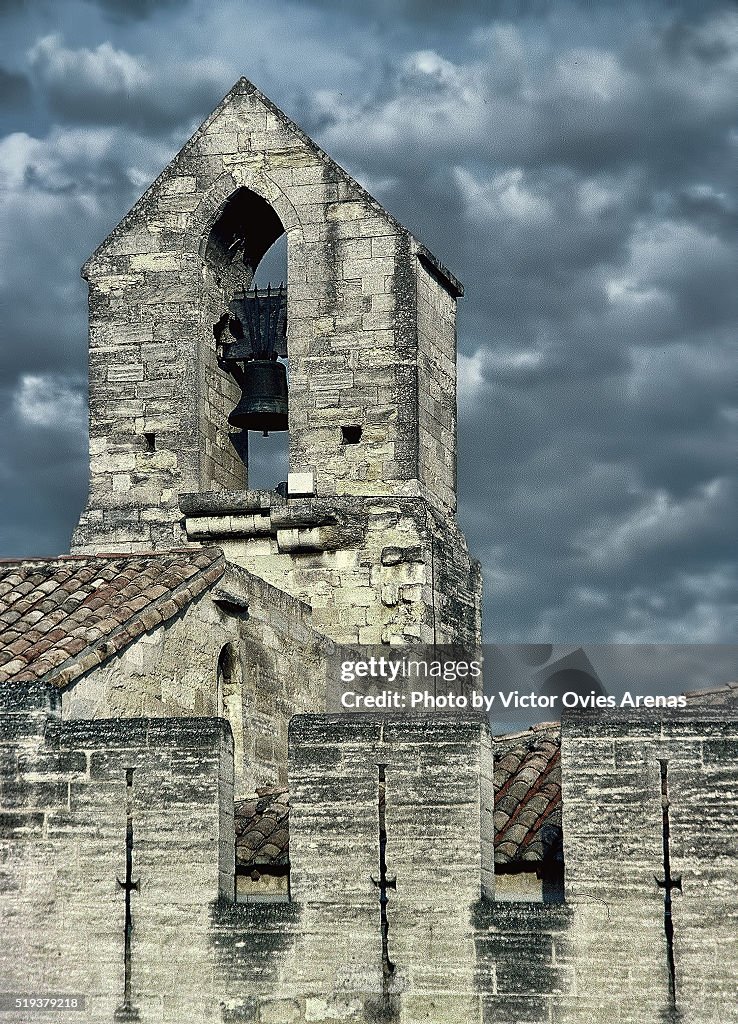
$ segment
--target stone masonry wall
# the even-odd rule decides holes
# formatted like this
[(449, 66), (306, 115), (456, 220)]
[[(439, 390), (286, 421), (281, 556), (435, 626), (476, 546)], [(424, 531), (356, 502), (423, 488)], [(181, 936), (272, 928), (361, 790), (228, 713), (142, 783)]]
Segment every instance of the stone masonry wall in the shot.
[[(244, 609), (214, 601), (222, 591), (209, 592), (192, 602), (181, 614), (143, 636), (63, 692), (62, 700), (64, 719), (125, 717), (177, 717), (222, 715), (229, 719), (236, 743), (236, 791), (240, 797), (252, 793), (257, 785), (285, 784), (287, 771), (287, 728), (291, 715), (325, 709), (325, 642), (312, 630), (310, 608), (261, 580), (230, 566), (223, 581), (224, 588), (244, 601)], [(218, 663), (222, 649), (230, 643), (236, 663), (237, 700), (225, 700), (218, 686)]]
[[(554, 1020), (633, 1024), (652, 1024), (657, 1021), (722, 1024), (738, 1020), (738, 950), (735, 896), (737, 878), (735, 825), (738, 802), (735, 783), (738, 760), (738, 724), (733, 716), (690, 708), (685, 711), (627, 717), (571, 717), (563, 723), (562, 758), (566, 899), (575, 911), (569, 933), (569, 960), (576, 975), (570, 995), (555, 1001)], [(670, 1010), (664, 914), (664, 893), (653, 876), (664, 879), (660, 758), (667, 761), (672, 876), (682, 875), (683, 891), (673, 895), (674, 948), (677, 1013)]]
[[(2, 916), (0, 971), (3, 991), (36, 994), (76, 993), (87, 997), (87, 1011), (54, 1013), (60, 1024), (109, 1023), (124, 997), (124, 897), (115, 879), (126, 879), (126, 818), (130, 805), (133, 823), (132, 877), (141, 887), (131, 895), (133, 919), (131, 974), (133, 1002), (143, 1022), (209, 1021), (218, 1018), (218, 985), (211, 958), (208, 931), (211, 906), (232, 895), (234, 874), (232, 741), (226, 722), (212, 719), (143, 719), (61, 722), (58, 695), (38, 689), (17, 691), (10, 683), (0, 690), (0, 754), (3, 764), (0, 822), (0, 912)], [(23, 1021), (47, 1020), (49, 1014), (24, 1011)], [(0, 1012), (0, 1020), (19, 1023), (18, 1012)], [(133, 768), (132, 787), (127, 786), (126, 770)]]
[[(59, 1022), (109, 1022), (121, 999), (123, 982), (123, 896), (114, 879), (124, 877), (126, 814), (131, 805), (134, 825), (133, 874), (141, 889), (133, 894), (132, 997), (142, 1023), (231, 1021), (377, 1024), (379, 1020), (411, 1024), (731, 1024), (738, 1019), (735, 924), (735, 722), (695, 714), (624, 720), (571, 719), (564, 726), (566, 905), (496, 903), (493, 897), (491, 834), (491, 743), (483, 720), (442, 715), (304, 716), (293, 720), (291, 734), (291, 904), (233, 905), (232, 747), (226, 723), (210, 719), (143, 719), (61, 722), (58, 693), (10, 685), (0, 689), (0, 760), (3, 770), (0, 823), (0, 973), (5, 991), (78, 992), (90, 999), (86, 1013), (58, 1014)], [(677, 1009), (669, 1008), (662, 893), (653, 878), (663, 874), (659, 757), (668, 762), (672, 873), (682, 875), (683, 893), (674, 896), (674, 953)], [(393, 966), (384, 975), (379, 895), (380, 766), (384, 766), (387, 879), (397, 884), (388, 890), (387, 954)]]
[(258, 491), (251, 494), (183, 495), (188, 538), (220, 545), (229, 559), (311, 606), (313, 627), (336, 642), (460, 644), (470, 650), (480, 643), (481, 577), (478, 564), (470, 558), (463, 536), (451, 518), (442, 517), (423, 498), (381, 498), (281, 499), (278, 495)]
[[(418, 727), (413, 770), (399, 757), (400, 779), (390, 769), (397, 744), (413, 742), (415, 722), (382, 716), (344, 725), (333, 718), (297, 720), (294, 737), (293, 814), (293, 914), (282, 933), (283, 949), (274, 953), (272, 974), (253, 995), (252, 1012), (320, 1024), (332, 1020), (497, 1024), (730, 1024), (738, 1019), (735, 923), (735, 772), (738, 749), (735, 724), (689, 712), (656, 719), (568, 720), (564, 730), (566, 905), (510, 904), (475, 898), (471, 888), (480, 876), (469, 870), (443, 874), (446, 831), (462, 807), (471, 819), (463, 831), (462, 852), (476, 835), (470, 803), (455, 804), (454, 742), (461, 737), (438, 716)], [(390, 950), (397, 967), (396, 988), (383, 997), (376, 966), (382, 947), (372, 929), (372, 890), (361, 887), (377, 849), (372, 768), (387, 760), (387, 863), (399, 886), (389, 896)], [(658, 758), (668, 759), (672, 874), (682, 874), (684, 892), (674, 897), (677, 1009), (669, 1007), (662, 894), (653, 876), (663, 877), (662, 809)], [(252, 944), (256, 934), (273, 943), (275, 920), (266, 913), (249, 917)], [(423, 736), (438, 744), (436, 770), (424, 758)], [(408, 896), (404, 891), (417, 867), (426, 876)], [(466, 762), (476, 766), (474, 739), (466, 737)], [(474, 946), (474, 973), (468, 975), (469, 942)], [(439, 802), (426, 820), (423, 811), (426, 800)]]
[(243, 629), (239, 620), (220, 611), (208, 591), (190, 604), (177, 616), (147, 633), (62, 692), (64, 719), (127, 717), (169, 717), (217, 715), (216, 670), (220, 651), (227, 642), (239, 642)]
[(293, 715), (320, 712), (325, 708), (326, 688), (327, 643), (312, 627), (312, 616), (308, 607), (267, 583), (252, 577), (249, 583), (250, 598), (249, 617), (245, 623), (240, 651), (242, 661), (245, 779), (238, 795), (251, 795), (257, 786), (287, 784), (288, 760), (288, 726)]
[[(300, 909), (300, 927), (271, 992), (283, 1000), (282, 1020), (371, 1020), (436, 1021), (467, 1020), (473, 1001), (474, 947), (469, 907), (492, 888), (492, 786), (491, 739), (481, 718), (454, 719), (444, 716), (303, 716), (292, 720), (290, 756), (292, 897)], [(372, 879), (379, 880), (379, 765), (385, 766), (386, 856), (388, 878), (396, 878), (396, 887), (388, 892), (388, 955), (395, 967), (386, 985), (383, 979), (379, 892)]]
[[(418, 366), (421, 359), (435, 381), (436, 366), (448, 375), (448, 363), (439, 364), (438, 338), (418, 329), (413, 276), (422, 247), (342, 170), (249, 83), (242, 79), (83, 268), (90, 290), (91, 490), (73, 543), (76, 551), (165, 547), (181, 542), (177, 493), (244, 487), (245, 476), (231, 449), (225, 415), (238, 392), (215, 364), (214, 313), (224, 302), (223, 280), (231, 269), (213, 264), (208, 242), (228, 202), (239, 189), (272, 207), (288, 237), (288, 338), (290, 365), (290, 466), (293, 471), (315, 470), (319, 494), (394, 494), (418, 479)], [(242, 227), (244, 245), (259, 254), (271, 240), (255, 216)], [(424, 473), (435, 501), (449, 504), (448, 480)], [(358, 445), (344, 442), (341, 426), (363, 427)], [(252, 267), (240, 275), (247, 284)]]
[(444, 504), (453, 511), (456, 507), (456, 297), (430, 266), (418, 260), (416, 266), (417, 319), (419, 340), (418, 407), (419, 427), (419, 478), (432, 493), (440, 495)]

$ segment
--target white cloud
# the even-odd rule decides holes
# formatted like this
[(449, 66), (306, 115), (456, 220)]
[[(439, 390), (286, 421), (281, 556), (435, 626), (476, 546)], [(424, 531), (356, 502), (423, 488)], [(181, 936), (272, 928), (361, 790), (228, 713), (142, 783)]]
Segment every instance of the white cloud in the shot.
[(483, 369), (485, 357), (485, 353), (479, 350), (469, 357), (463, 353), (458, 353), (457, 364), (457, 394), (459, 406), (462, 412), (473, 407), (488, 387), (484, 377)]
[(40, 37), (28, 51), (27, 56), (34, 79), (55, 115), (67, 122), (80, 123), (127, 125), (149, 134), (180, 126), (195, 127), (197, 121), (208, 114), (214, 98), (233, 84), (232, 75), (221, 61), (203, 58), (157, 61), (116, 48), (107, 40), (94, 48), (67, 48), (60, 33)]
[(653, 307), (652, 312), (654, 316), (674, 313), (674, 307), (670, 295), (665, 289), (646, 285), (636, 278), (625, 276), (611, 278), (605, 282), (605, 286), (608, 299), (614, 305), (620, 305), (624, 310), (628, 307), (641, 309), (647, 306)]
[(480, 100), (480, 84), (471, 68), (457, 65), (432, 50), (423, 50), (408, 55), (403, 62), (399, 78), (403, 85), (422, 92), (429, 99), (428, 92), (439, 93), (463, 105), (473, 105)]
[(589, 104), (593, 102), (603, 104), (627, 100), (634, 84), (634, 75), (626, 73), (619, 60), (613, 53), (603, 50), (578, 48), (567, 51), (559, 60), (554, 71), (552, 85), (559, 94), (574, 100), (581, 100)]
[(606, 609), (610, 608), (612, 604), (612, 597), (605, 591), (587, 586), (579, 586), (574, 588), (571, 596), (576, 604), (580, 605), (587, 608)]
[(113, 129), (66, 129), (54, 128), (44, 140), (21, 132), (13, 133), (0, 140), (0, 189), (4, 192), (43, 189), (53, 192), (61, 192), (76, 188), (80, 183), (82, 168), (87, 179), (93, 168), (110, 158), (119, 157), (122, 147), (120, 137)]
[(552, 215), (552, 207), (547, 198), (528, 180), (523, 168), (515, 167), (482, 180), (463, 167), (455, 167), (454, 174), (457, 184), (466, 203), (471, 219), (483, 218), (489, 221), (515, 221), (524, 222), (528, 225), (532, 222), (544, 220)]
[(650, 282), (673, 281), (682, 277), (685, 271), (689, 272), (694, 265), (703, 266), (722, 262), (731, 258), (732, 253), (722, 240), (695, 224), (682, 221), (661, 220), (637, 224), (633, 237), (629, 262), (632, 278), (637, 289), (647, 288)]
[(18, 386), (13, 396), (13, 404), (18, 415), (25, 424), (32, 427), (51, 428), (62, 431), (80, 431), (86, 422), (86, 403), (81, 389), (72, 387), (67, 383), (51, 375), (24, 374), (20, 379)]
[(71, 49), (64, 46), (62, 37), (58, 34), (51, 34), (40, 38), (28, 52), (30, 66), (47, 86), (65, 89), (83, 98), (85, 94), (100, 93), (110, 96), (123, 92), (130, 94), (140, 92), (152, 87), (152, 76), (149, 69), (142, 60), (122, 50), (116, 50), (107, 40), (93, 50), (84, 48)]

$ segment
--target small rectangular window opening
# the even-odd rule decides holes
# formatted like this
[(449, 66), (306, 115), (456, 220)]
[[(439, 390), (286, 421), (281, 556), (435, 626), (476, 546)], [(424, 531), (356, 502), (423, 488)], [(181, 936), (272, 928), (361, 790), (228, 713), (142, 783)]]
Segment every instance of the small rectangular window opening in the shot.
[(342, 440), (344, 444), (358, 444), (362, 435), (362, 427), (359, 425), (346, 425), (341, 427), (342, 435)]
[(156, 451), (156, 434), (152, 432), (144, 432), (144, 439), (146, 450), (147, 452), (152, 453)]

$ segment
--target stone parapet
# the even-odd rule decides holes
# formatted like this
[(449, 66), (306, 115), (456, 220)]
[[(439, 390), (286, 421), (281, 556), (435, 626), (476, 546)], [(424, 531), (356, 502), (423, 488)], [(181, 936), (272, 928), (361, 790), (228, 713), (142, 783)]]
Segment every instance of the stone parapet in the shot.
[[(738, 809), (735, 781), (738, 768), (738, 720), (735, 709), (701, 708), (696, 705), (682, 710), (635, 713), (568, 714), (562, 722), (562, 776), (564, 852), (566, 868), (566, 900), (576, 911), (569, 934), (571, 958), (579, 965), (578, 993), (600, 1003), (593, 1020), (621, 1019), (643, 1024), (659, 1020), (715, 1021), (732, 1019), (726, 1008), (738, 1006), (738, 947), (735, 941), (734, 889), (736, 873), (735, 823)], [(674, 983), (679, 1016), (671, 1017), (670, 978), (664, 888), (656, 882), (665, 879), (665, 845), (669, 849), (671, 877), (682, 882), (672, 893)], [(664, 811), (668, 811), (668, 838), (664, 826)]]
[(208, 932), (210, 907), (220, 899), (234, 898), (233, 743), (229, 725), (221, 719), (121, 719), (62, 722), (53, 692), (26, 688), (25, 711), (17, 694), (10, 703), (0, 688), (1, 724), (15, 723), (0, 737), (0, 756), (3, 766), (0, 821), (0, 911), (3, 921), (0, 967), (3, 991), (33, 995), (73, 993), (86, 997), (86, 1011), (55, 1015), (61, 1022), (109, 1022), (124, 1000), (125, 933), (124, 894), (117, 880), (127, 881), (127, 848), (130, 843), (133, 928), (129, 953), (133, 1003), (144, 1021), (212, 1020), (217, 1006)]

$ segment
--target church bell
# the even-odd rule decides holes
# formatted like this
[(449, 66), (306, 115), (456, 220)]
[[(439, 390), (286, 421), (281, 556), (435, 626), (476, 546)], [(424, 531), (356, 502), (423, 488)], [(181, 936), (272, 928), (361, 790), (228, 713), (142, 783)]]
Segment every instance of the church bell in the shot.
[(288, 399), (287, 376), (285, 364), (276, 360), (250, 360), (244, 364), (239, 382), (242, 389), (242, 395), (238, 404), (228, 417), (228, 421), (232, 426), (248, 430), (256, 430), (264, 432), (288, 430)]
[[(233, 298), (229, 304), (229, 311), (213, 326), (218, 348), (218, 360), (221, 367), (232, 375), (241, 387), (242, 393), (239, 403), (228, 417), (229, 425), (249, 431), (260, 431), (264, 433), (288, 430), (288, 391), (286, 366), (278, 357), (287, 357), (286, 332), (287, 295), (284, 285), (276, 289), (254, 289)], [(229, 343), (223, 341), (226, 329), (233, 340)]]

